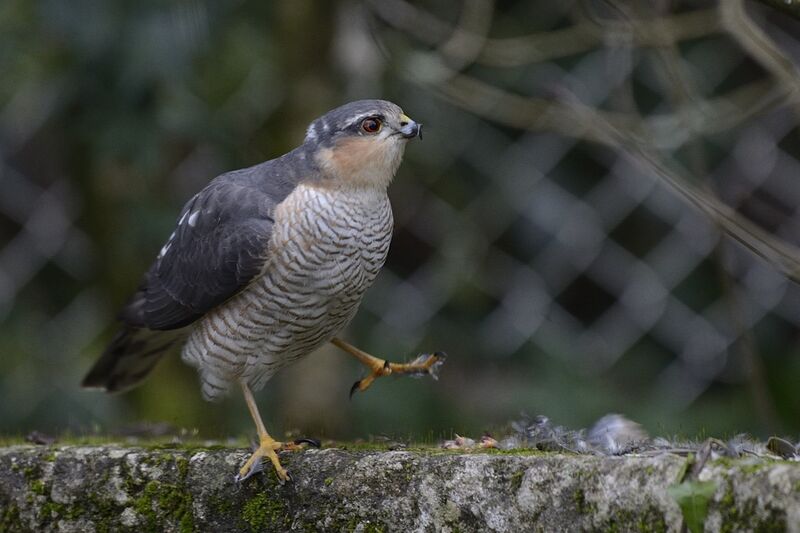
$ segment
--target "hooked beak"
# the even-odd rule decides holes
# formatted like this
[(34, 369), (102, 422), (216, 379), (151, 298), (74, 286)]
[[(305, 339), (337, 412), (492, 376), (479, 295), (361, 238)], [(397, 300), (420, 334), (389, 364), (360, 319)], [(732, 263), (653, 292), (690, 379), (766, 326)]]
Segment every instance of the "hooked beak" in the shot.
[(400, 128), (400, 132), (403, 137), (407, 139), (411, 139), (415, 137), (422, 139), (422, 124), (416, 122), (407, 116), (405, 115), (401, 115)]

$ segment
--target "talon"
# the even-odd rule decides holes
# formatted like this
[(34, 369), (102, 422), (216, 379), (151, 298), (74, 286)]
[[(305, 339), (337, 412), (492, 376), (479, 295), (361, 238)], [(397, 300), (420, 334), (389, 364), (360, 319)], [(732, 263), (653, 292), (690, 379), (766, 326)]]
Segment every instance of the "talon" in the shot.
[(311, 438), (299, 438), (294, 440), (294, 445), (307, 444), (315, 448), (320, 448), (321, 444), (319, 440)]
[(283, 486), (286, 482), (290, 482), (292, 481), (292, 477), (291, 476), (287, 470), (283, 469), (277, 470), (276, 468), (276, 473), (278, 477), (279, 484)]
[(428, 373), (434, 380), (438, 380), (438, 376), (440, 368), (442, 367), (448, 355), (444, 352), (438, 351), (433, 354), (431, 363), (428, 369)]
[(382, 376), (391, 374), (392, 370), (390, 366), (386, 369), (389, 364), (388, 362), (386, 366), (374, 371), (364, 378), (354, 383), (350, 391), (350, 399), (357, 390), (362, 392), (368, 389), (375, 380), (377, 378)]
[(349, 396), (352, 397), (356, 390), (363, 391), (367, 389), (375, 379), (389, 375), (405, 374), (414, 377), (429, 375), (434, 379), (438, 379), (439, 368), (446, 358), (446, 353), (439, 351), (432, 353), (421, 354), (409, 363), (393, 363), (373, 356), (338, 338), (332, 338), (332, 343), (355, 357), (370, 370), (370, 375), (354, 383), (350, 390)]
[(437, 352), (433, 353), (421, 354), (408, 364), (396, 365), (395, 371), (404, 373), (414, 377), (431, 376), (434, 380), (438, 380), (439, 369), (444, 363), (447, 355), (443, 352)]
[(236, 476), (234, 480), (236, 484), (241, 484), (249, 478), (258, 473), (263, 471), (263, 463), (258, 460), (252, 462), (246, 470), (244, 466)]

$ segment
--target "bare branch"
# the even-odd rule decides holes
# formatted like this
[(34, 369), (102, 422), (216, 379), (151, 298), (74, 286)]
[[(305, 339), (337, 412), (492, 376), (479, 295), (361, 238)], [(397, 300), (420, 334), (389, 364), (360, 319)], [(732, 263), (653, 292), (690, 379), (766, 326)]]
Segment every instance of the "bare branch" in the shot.
[(800, 2), (789, 0), (755, 0), (756, 2), (774, 9), (795, 19), (800, 20)]
[(703, 10), (650, 20), (640, 21), (633, 28), (624, 22), (616, 23), (605, 23), (602, 27), (587, 19), (567, 29), (539, 33), (521, 37), (489, 40), (479, 60), (483, 64), (494, 66), (510, 67), (539, 62), (582, 53), (597, 47), (629, 43), (644, 47), (663, 46), (673, 42), (704, 37), (722, 30), (719, 19), (714, 10)]
[(757, 61), (783, 84), (790, 93), (790, 98), (796, 102), (800, 100), (800, 78), (794, 64), (772, 40), (752, 19), (745, 11), (743, 0), (725, 0), (720, 3), (720, 8), (723, 24), (733, 38)]
[(451, 60), (449, 66), (455, 70), (460, 70), (475, 62), (484, 46), (491, 27), (493, 18), (494, 0), (466, 0), (458, 23), (447, 40), (439, 46), (438, 51), (440, 55)]
[(608, 142), (632, 157), (643, 166), (654, 173), (666, 184), (697, 209), (707, 215), (716, 223), (732, 238), (766, 261), (793, 281), (800, 283), (800, 249), (778, 237), (773, 235), (742, 216), (715, 196), (698, 185), (685, 169), (675, 160), (659, 154), (647, 146), (630, 137), (627, 133), (618, 129), (588, 108), (580, 108), (581, 112), (588, 111), (583, 120), (607, 138)]
[[(655, 174), (689, 203), (708, 216), (730, 236), (795, 282), (800, 282), (800, 249), (769, 233), (742, 216), (711, 193), (696, 185), (689, 173), (675, 161), (659, 154), (653, 147), (653, 130), (634, 116), (597, 110), (578, 102), (560, 103), (514, 95), (466, 75), (454, 74), (435, 88), (458, 105), (490, 120), (523, 129), (536, 130), (549, 130), (564, 135), (581, 138), (602, 144), (624, 152)], [(718, 98), (714, 105), (704, 107), (725, 114), (724, 110), (730, 110), (731, 97)], [(691, 117), (696, 111), (692, 105), (671, 117), (670, 122), (680, 123), (680, 116)], [(708, 125), (716, 129), (719, 125), (707, 115), (696, 124), (700, 127)], [(756, 89), (770, 91), (772, 86), (759, 81)], [(745, 91), (749, 97), (754, 87), (747, 86)], [(752, 114), (745, 111), (739, 114), (740, 119)]]
[[(599, 47), (633, 40), (639, 46), (662, 46), (670, 42), (699, 38), (722, 30), (717, 11), (710, 8), (651, 20), (639, 21), (634, 28), (625, 22), (607, 23), (601, 26), (587, 18), (569, 28), (511, 38), (486, 38), (480, 34), (470, 35), (468, 31), (463, 36), (471, 37), (484, 45), (476, 61), (486, 66), (503, 67), (512, 67), (575, 55)], [(437, 46), (454, 32), (453, 27), (425, 11), (417, 8), (404, 0), (370, 0), (373, 11), (388, 24), (412, 36), (424, 44)], [(454, 48), (447, 51), (456, 56), (462, 52)]]
[[(695, 102), (679, 107), (674, 113), (657, 114), (642, 120), (639, 115), (594, 109), (595, 114), (615, 127), (625, 131), (638, 142), (647, 142), (658, 148), (677, 148), (695, 136), (713, 134), (731, 129), (753, 117), (785, 102), (787, 92), (771, 80), (754, 82), (712, 99)], [(451, 72), (436, 80), (414, 79), (413, 81), (426, 83), (462, 107), (492, 121), (523, 129), (555, 132), (570, 137), (577, 137), (605, 144), (607, 140), (602, 133), (592, 129), (582, 129), (580, 123), (576, 123), (575, 105), (566, 105), (562, 102), (513, 94), (470, 76)]]

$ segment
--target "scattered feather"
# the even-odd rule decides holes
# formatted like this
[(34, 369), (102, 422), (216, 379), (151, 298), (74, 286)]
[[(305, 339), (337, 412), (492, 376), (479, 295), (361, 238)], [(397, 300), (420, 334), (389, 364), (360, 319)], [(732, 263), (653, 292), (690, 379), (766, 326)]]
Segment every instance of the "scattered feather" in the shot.
[(709, 462), (723, 457), (734, 458), (745, 456), (764, 457), (779, 457), (785, 460), (800, 461), (800, 447), (787, 439), (772, 437), (765, 443), (744, 434), (737, 435), (726, 441), (710, 438), (702, 441), (660, 437), (650, 437), (641, 425), (620, 414), (611, 414), (601, 417), (588, 430), (582, 429), (573, 430), (553, 423), (548, 417), (541, 415), (533, 417), (523, 414), (521, 418), (511, 422), (509, 434), (497, 439), (486, 433), (477, 443), (472, 438), (457, 435), (454, 439), (444, 441), (441, 446), (447, 449), (478, 449), (493, 448), (503, 450), (534, 450), (599, 455), (621, 455), (632, 454), (652, 456), (668, 453), (684, 456), (694, 455), (696, 468), (700, 470)]
[(470, 449), (475, 447), (475, 440), (467, 437), (463, 437), (457, 434), (453, 440), (447, 440), (443, 442), (441, 448), (448, 449)]
[(25, 440), (34, 444), (39, 445), (49, 445), (53, 444), (57, 441), (56, 437), (51, 436), (36, 430), (35, 430), (26, 435)]
[(766, 447), (768, 450), (784, 459), (794, 459), (798, 456), (796, 447), (791, 443), (784, 439), (773, 436), (767, 441)]
[(648, 441), (649, 435), (639, 424), (619, 414), (609, 414), (599, 419), (588, 432), (589, 445), (611, 455), (616, 455), (624, 453)]
[(436, 358), (435, 362), (427, 369), (405, 374), (416, 378), (428, 376), (435, 380), (438, 380), (440, 370), (446, 359), (446, 353), (442, 352), (436, 352), (432, 354), (428, 353), (420, 354), (408, 364), (415, 365), (425, 365), (431, 358)]

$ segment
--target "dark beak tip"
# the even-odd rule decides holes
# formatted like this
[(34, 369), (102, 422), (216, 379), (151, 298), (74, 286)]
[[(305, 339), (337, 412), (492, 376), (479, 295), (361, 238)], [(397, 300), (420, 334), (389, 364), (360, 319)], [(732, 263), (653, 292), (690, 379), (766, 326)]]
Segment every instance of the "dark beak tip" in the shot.
[(405, 128), (401, 131), (403, 136), (407, 139), (419, 138), (422, 139), (422, 123), (415, 123), (409, 127)]

